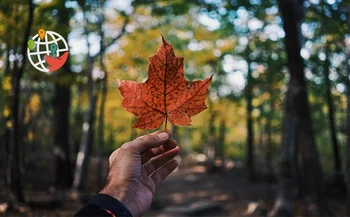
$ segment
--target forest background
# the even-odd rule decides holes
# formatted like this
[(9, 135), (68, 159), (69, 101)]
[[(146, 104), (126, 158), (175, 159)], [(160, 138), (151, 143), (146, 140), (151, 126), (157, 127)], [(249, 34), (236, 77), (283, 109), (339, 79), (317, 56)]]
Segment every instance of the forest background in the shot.
[[(157, 1), (66, 0), (1, 0), (0, 5), (0, 156), (0, 203), (3, 211), (22, 213), (16, 204), (28, 204), (34, 192), (42, 191), (55, 192), (96, 192), (103, 184), (105, 177), (102, 171), (107, 170), (106, 160), (109, 154), (125, 142), (152, 131), (133, 129), (135, 117), (121, 107), (121, 96), (118, 89), (117, 79), (130, 80), (142, 82), (147, 78), (148, 58), (154, 54), (161, 43), (161, 33), (174, 48), (176, 55), (185, 58), (184, 67), (187, 80), (203, 79), (214, 74), (207, 101), (208, 109), (193, 118), (193, 127), (171, 127), (172, 135), (180, 143), (182, 163), (191, 162), (202, 163), (208, 172), (216, 170), (227, 173), (234, 168), (242, 168), (242, 173), (236, 173), (255, 183), (267, 179), (276, 184), (272, 199), (267, 209), (270, 213), (280, 210), (291, 214), (294, 208), (290, 204), (298, 198), (304, 198), (307, 204), (316, 204), (317, 210), (327, 208), (327, 200), (333, 198), (342, 200), (341, 210), (345, 216), (346, 185), (348, 181), (349, 161), (349, 78), (350, 53), (349, 14), (350, 2), (339, 0), (265, 0), (187, 0)], [(53, 73), (42, 73), (31, 66), (27, 59), (27, 41), (42, 28), (59, 33), (67, 40), (70, 48), (69, 58), (64, 67)], [(92, 167), (96, 169), (89, 183)], [(278, 198), (287, 203), (273, 203)]]

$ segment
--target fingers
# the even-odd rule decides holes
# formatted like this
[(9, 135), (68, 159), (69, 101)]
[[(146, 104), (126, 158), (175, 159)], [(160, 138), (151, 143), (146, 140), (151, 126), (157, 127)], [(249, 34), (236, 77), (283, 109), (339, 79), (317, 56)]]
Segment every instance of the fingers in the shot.
[(142, 136), (130, 142), (124, 144), (124, 147), (132, 150), (137, 152), (137, 154), (140, 154), (148, 150), (149, 149), (158, 147), (168, 141), (170, 136), (170, 132), (168, 131), (159, 131), (154, 133)]
[(165, 165), (166, 164), (172, 159), (179, 154), (180, 150), (179, 146), (174, 148), (168, 151), (163, 154), (159, 155), (146, 163), (143, 166), (148, 176), (154, 172)]
[(152, 174), (151, 177), (156, 186), (157, 186), (172, 172), (173, 172), (178, 165), (178, 162), (174, 159), (173, 159), (163, 167)]
[(159, 147), (151, 149), (150, 149), (141, 154), (142, 164), (143, 164), (147, 163), (150, 159), (157, 156), (161, 154), (163, 154), (168, 151), (175, 148), (177, 146), (177, 142), (175, 140), (171, 139), (170, 138), (167, 142)]

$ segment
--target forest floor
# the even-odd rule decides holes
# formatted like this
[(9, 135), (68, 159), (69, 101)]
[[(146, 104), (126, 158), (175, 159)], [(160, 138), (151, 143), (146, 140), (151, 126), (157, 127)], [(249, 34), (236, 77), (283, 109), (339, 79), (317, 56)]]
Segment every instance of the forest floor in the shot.
[[(145, 216), (155, 216), (159, 217), (176, 216), (256, 216), (266, 216), (268, 212), (272, 208), (278, 185), (275, 181), (268, 181), (268, 179), (258, 178), (261, 180), (253, 181), (248, 181), (248, 174), (244, 169), (231, 162), (231, 168), (229, 169), (208, 172), (206, 167), (202, 164), (193, 164), (189, 166), (180, 165), (180, 169), (171, 174), (161, 185), (157, 192), (151, 207)], [(33, 186), (25, 192), (27, 201), (30, 201), (28, 205), (18, 206), (3, 213), (5, 207), (0, 199), (0, 216), (72, 216), (97, 189), (94, 181), (96, 180), (94, 176), (88, 176), (88, 187), (91, 191), (79, 195), (66, 191), (54, 190), (50, 187), (49, 190), (43, 190), (44, 183), (41, 183), (42, 190), (32, 190)], [(328, 201), (331, 205), (334, 216), (345, 216), (345, 200), (337, 200), (333, 199)], [(309, 208), (304, 201), (296, 201), (294, 205), (294, 216), (310, 216)], [(32, 181), (39, 180), (52, 179), (53, 178), (39, 173), (32, 173), (32, 177), (27, 178)], [(95, 174), (95, 165), (96, 161), (92, 160), (90, 167), (91, 174)], [(101, 172), (105, 175), (107, 172), (107, 160), (105, 160), (105, 169)], [(40, 188), (36, 185), (36, 189)]]

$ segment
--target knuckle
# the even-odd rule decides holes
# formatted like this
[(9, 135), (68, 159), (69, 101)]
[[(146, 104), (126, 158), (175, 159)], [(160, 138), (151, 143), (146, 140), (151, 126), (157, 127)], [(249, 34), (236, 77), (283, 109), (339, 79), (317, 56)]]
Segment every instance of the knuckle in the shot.
[(134, 147), (133, 141), (131, 141), (124, 143), (120, 148), (120, 150), (122, 154), (123, 155), (127, 153), (133, 152), (135, 149), (135, 145)]
[(131, 142), (127, 142), (123, 144), (120, 148), (120, 150), (125, 151), (130, 150), (132, 145)]
[(159, 139), (159, 137), (155, 135), (147, 135), (143, 137), (143, 140), (148, 141), (154, 141)]
[(109, 164), (111, 165), (116, 157), (116, 156), (118, 152), (118, 150), (116, 150), (113, 152), (112, 153), (109, 157)]

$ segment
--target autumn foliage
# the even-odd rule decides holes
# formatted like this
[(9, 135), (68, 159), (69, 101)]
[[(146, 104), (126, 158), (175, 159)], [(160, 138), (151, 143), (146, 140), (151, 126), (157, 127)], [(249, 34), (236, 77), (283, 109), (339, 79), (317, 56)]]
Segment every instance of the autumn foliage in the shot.
[(184, 75), (183, 58), (175, 56), (174, 51), (171, 45), (165, 41), (162, 35), (162, 44), (155, 55), (149, 58), (148, 80), (144, 83), (140, 83), (132, 81), (126, 81), (118, 80), (120, 92), (123, 97), (122, 106), (128, 111), (134, 114), (137, 118), (134, 128), (147, 129), (158, 128), (165, 122), (166, 129), (168, 120), (175, 125), (191, 125), (191, 117), (199, 113), (207, 108), (205, 102), (206, 97), (208, 93), (208, 89), (211, 83), (212, 76), (202, 81), (201, 80), (190, 82), (185, 79)]

